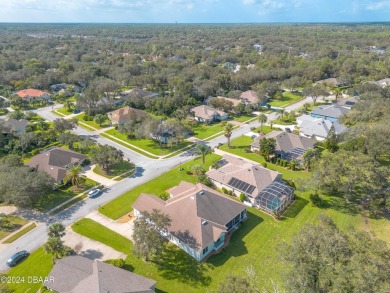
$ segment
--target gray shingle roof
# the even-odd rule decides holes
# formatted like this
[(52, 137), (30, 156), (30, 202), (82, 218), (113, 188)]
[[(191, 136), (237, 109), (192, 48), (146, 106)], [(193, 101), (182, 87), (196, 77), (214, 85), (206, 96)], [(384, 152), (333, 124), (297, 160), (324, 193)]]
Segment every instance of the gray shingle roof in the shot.
[(49, 275), (54, 278), (54, 282), (47, 281), (43, 284), (50, 289), (60, 293), (64, 292), (81, 293), (112, 293), (135, 292), (155, 292), (154, 287), (155, 281), (111, 265), (95, 260), (91, 260), (81, 256), (71, 256), (58, 260)]
[(0, 119), (0, 123), (14, 131), (19, 131), (24, 132), (27, 125), (28, 125), (28, 121), (25, 119), (18, 120), (11, 118), (10, 118), (7, 120)]
[(320, 106), (318, 107), (313, 109), (311, 113), (313, 114), (330, 117), (337, 118), (341, 117), (341, 116), (346, 114), (350, 112), (350, 109), (347, 109), (347, 108), (335, 105), (329, 105), (325, 106)]
[(223, 116), (227, 114), (224, 112), (205, 105), (200, 105), (202, 106), (195, 107), (190, 110), (193, 111), (195, 115), (195, 117), (199, 117), (205, 119), (213, 119), (213, 117), (218, 115)]
[(316, 122), (308, 121), (303, 121), (300, 127), (300, 132), (305, 135), (310, 137), (315, 136), (323, 137), (323, 138), (327, 137), (329, 131), (332, 125), (333, 125), (335, 129), (336, 135), (339, 135), (347, 131), (347, 127), (344, 126), (336, 122), (332, 122), (328, 120), (322, 119), (319, 121), (314, 121)]

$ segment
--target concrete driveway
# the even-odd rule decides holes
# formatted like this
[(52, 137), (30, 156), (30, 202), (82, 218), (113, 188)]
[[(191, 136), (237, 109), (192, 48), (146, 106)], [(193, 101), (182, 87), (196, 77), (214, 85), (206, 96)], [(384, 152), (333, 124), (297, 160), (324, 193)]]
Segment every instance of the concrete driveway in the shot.
[(109, 259), (126, 258), (126, 254), (121, 253), (106, 245), (91, 239), (83, 236), (75, 232), (67, 227), (65, 236), (62, 239), (64, 240), (64, 244), (74, 249), (77, 254), (81, 255), (93, 260), (96, 259), (103, 261)]
[(134, 219), (124, 223), (120, 223), (115, 220), (113, 220), (103, 215), (96, 210), (86, 216), (86, 218), (89, 218), (93, 220), (123, 236), (131, 240), (132, 240), (133, 229), (133, 225)]

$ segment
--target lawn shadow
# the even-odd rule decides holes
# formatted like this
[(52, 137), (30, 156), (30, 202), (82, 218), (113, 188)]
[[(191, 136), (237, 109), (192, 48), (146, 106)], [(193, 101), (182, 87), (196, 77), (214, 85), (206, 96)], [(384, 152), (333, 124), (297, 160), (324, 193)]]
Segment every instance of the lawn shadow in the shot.
[(325, 199), (323, 199), (321, 203), (317, 206), (320, 208), (326, 209), (327, 208), (333, 209), (345, 214), (354, 215), (356, 215), (360, 213), (358, 206), (359, 205), (355, 202), (349, 201), (351, 202), (347, 202), (345, 198), (341, 197), (332, 196)]
[(243, 240), (243, 238), (255, 228), (262, 222), (264, 221), (262, 218), (247, 210), (248, 219), (240, 225), (238, 229), (232, 233), (229, 244), (218, 253), (210, 257), (207, 261), (207, 263), (211, 264), (216, 267), (223, 265), (229, 258), (234, 257), (238, 257), (244, 255), (248, 253), (248, 251)]
[(122, 268), (123, 269), (124, 269), (128, 271), (133, 272), (134, 270), (134, 266), (130, 265), (132, 264), (126, 263), (125, 263)]
[(154, 264), (155, 263), (161, 276), (162, 277), (167, 280), (177, 280), (183, 283), (189, 284), (194, 287), (203, 286), (209, 285), (211, 281), (211, 277), (207, 275), (208, 269), (207, 264), (200, 263), (185, 252), (178, 248), (172, 244), (168, 244), (163, 254), (154, 260)]
[(303, 209), (309, 202), (309, 201), (301, 197), (297, 196), (295, 196), (295, 202), (291, 205), (293, 206), (288, 207), (287, 211), (283, 214), (282, 220), (286, 219), (285, 218), (285, 217), (290, 218), (295, 218)]

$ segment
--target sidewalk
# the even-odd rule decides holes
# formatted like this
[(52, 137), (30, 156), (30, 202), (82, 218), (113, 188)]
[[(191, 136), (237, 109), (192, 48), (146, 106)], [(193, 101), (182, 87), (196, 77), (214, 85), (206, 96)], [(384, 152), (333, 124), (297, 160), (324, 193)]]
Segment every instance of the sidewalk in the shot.
[(84, 169), (84, 175), (89, 178), (101, 184), (107, 186), (111, 186), (118, 182), (116, 181), (97, 174), (92, 170), (95, 168), (96, 164), (88, 166)]

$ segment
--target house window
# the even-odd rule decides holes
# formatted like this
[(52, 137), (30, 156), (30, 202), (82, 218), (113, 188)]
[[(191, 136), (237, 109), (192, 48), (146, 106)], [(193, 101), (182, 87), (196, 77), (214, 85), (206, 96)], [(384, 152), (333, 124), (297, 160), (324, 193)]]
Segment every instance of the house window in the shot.
[(208, 251), (208, 247), (207, 247), (203, 249), (203, 255), (207, 253)]

